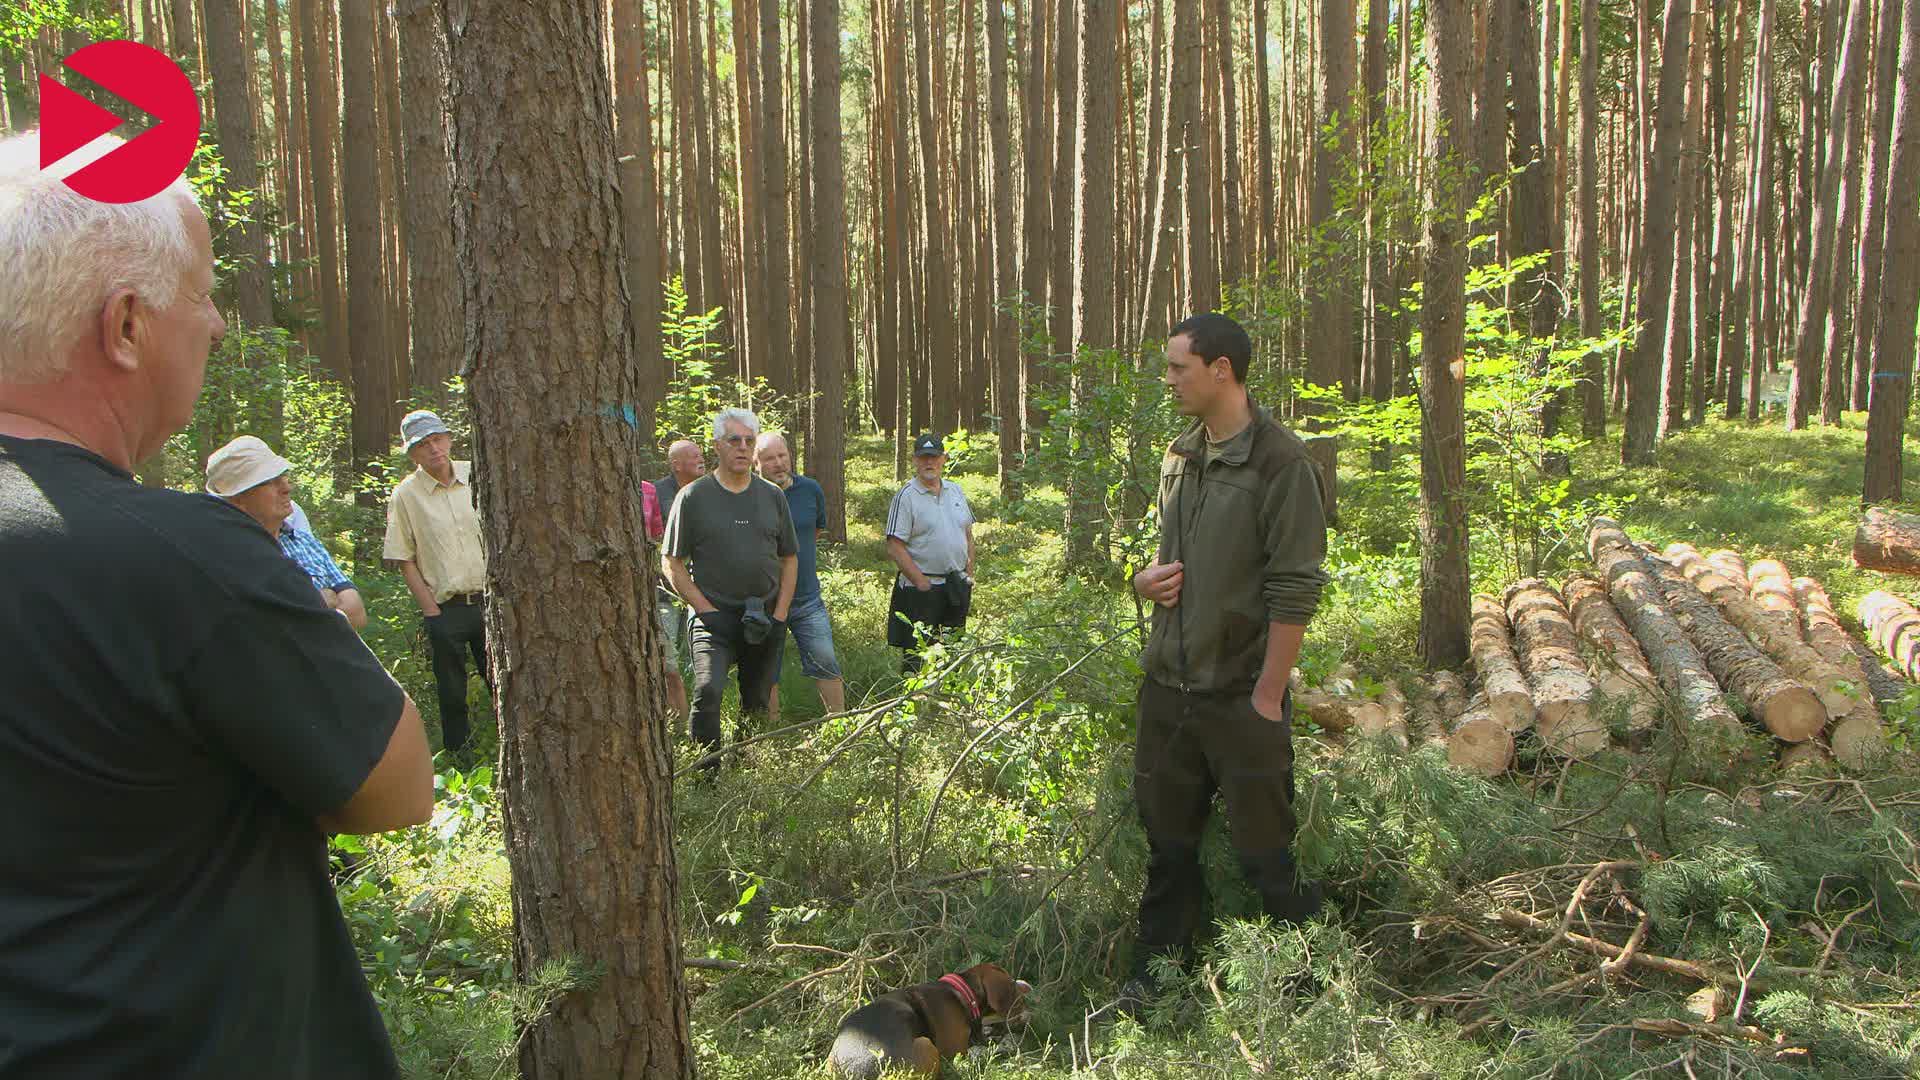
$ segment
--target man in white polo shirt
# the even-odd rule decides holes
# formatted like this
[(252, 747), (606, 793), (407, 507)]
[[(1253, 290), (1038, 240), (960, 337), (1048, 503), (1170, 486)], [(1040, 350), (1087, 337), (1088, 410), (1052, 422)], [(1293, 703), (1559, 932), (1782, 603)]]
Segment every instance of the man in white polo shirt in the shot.
[(416, 469), (396, 486), (390, 499), (383, 557), (399, 562), (402, 575), (422, 612), (430, 644), (444, 746), (462, 768), (472, 763), (464, 748), (469, 734), (466, 659), (469, 653), (483, 681), (488, 679), (483, 617), (487, 565), (470, 483), (470, 462), (452, 459), (450, 433), (437, 414), (418, 409), (402, 419), (403, 444)]
[(935, 637), (947, 636), (963, 627), (970, 609), (974, 565), (973, 514), (961, 488), (942, 476), (948, 459), (940, 438), (923, 432), (914, 443), (915, 476), (893, 497), (886, 529), (888, 553), (899, 570), (892, 594), (887, 626), (887, 644), (903, 650), (903, 672), (910, 674), (919, 669), (921, 659), (918, 650), (922, 637), (916, 626), (931, 628)]

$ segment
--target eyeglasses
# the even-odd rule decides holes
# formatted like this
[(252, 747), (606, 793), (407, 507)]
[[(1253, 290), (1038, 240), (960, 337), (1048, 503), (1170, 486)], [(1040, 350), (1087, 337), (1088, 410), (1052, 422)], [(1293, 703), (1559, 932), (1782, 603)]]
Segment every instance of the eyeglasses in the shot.
[(742, 446), (749, 445), (753, 440), (753, 436), (742, 434), (729, 434), (721, 437), (719, 441), (726, 444), (736, 446)]

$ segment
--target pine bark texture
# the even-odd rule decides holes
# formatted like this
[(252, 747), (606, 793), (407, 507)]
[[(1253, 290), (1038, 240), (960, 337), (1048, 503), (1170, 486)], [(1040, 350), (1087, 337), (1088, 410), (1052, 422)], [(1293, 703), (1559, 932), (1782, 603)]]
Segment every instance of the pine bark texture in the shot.
[(1665, 550), (1664, 559), (1679, 570), (1699, 591), (1713, 601), (1727, 621), (1741, 631), (1789, 677), (1815, 693), (1831, 719), (1838, 719), (1850, 711), (1854, 699), (1849, 679), (1806, 644), (1798, 630), (1795, 619), (1763, 608), (1751, 598), (1745, 580), (1723, 575), (1703, 559), (1689, 544), (1672, 544)]
[(1729, 731), (1739, 731), (1739, 721), (1727, 705), (1720, 685), (1709, 671), (1706, 659), (1667, 605), (1654, 570), (1615, 521), (1597, 516), (1589, 527), (1588, 552), (1608, 586), (1608, 591), (1618, 613), (1632, 630), (1660, 683), (1684, 719)]
[(1643, 650), (1608, 596), (1606, 585), (1592, 575), (1578, 573), (1569, 575), (1562, 588), (1577, 636), (1587, 644), (1591, 658), (1587, 667), (1599, 695), (1622, 704), (1630, 731), (1641, 732), (1654, 728), (1659, 716), (1658, 683)]
[(1535, 724), (1535, 699), (1513, 646), (1510, 624), (1506, 609), (1499, 599), (1486, 595), (1475, 595), (1472, 600), (1471, 650), (1480, 690), (1487, 697), (1491, 715), (1510, 731), (1526, 730)]
[(612, 38), (616, 131), (626, 270), (637, 388), (632, 404), (642, 446), (654, 444), (655, 412), (665, 394), (668, 380), (662, 334), (664, 271), (646, 59), (648, 44), (641, 2), (612, 4)]
[(1869, 507), (1864, 513), (1853, 538), (1852, 557), (1855, 566), (1865, 569), (1891, 573), (1920, 574), (1920, 516), (1904, 514), (1879, 507)]
[[(1019, 239), (1014, 216), (1015, 169), (1010, 111), (1009, 49), (1006, 14), (999, 5), (990, 4), (985, 14), (988, 41), (989, 89), (989, 146), (992, 164), (991, 178), (994, 303), (989, 351), (992, 374), (993, 400), (999, 428), (999, 472), (1003, 499), (1017, 496), (1016, 472), (1022, 453), (1024, 408), (1021, 380), (1018, 319), (1012, 307), (1020, 288), (1016, 267)], [(823, 26), (816, 16), (815, 33), (835, 36), (834, 126), (838, 125), (837, 25)], [(815, 123), (827, 122), (818, 100), (823, 87), (816, 86)]]
[(644, 547), (640, 492), (642, 450), (636, 429), (595, 404), (633, 401), (637, 395), (609, 80), (597, 7), (556, 0), (529, 9), (524, 0), (452, 0), (445, 11), (451, 60), (456, 226), (476, 448), (475, 472), (488, 561), (488, 636), (500, 729), (504, 834), (512, 875), (516, 970), (525, 979), (555, 959), (582, 961), (602, 971), (595, 984), (562, 997), (521, 1039), (518, 1067), (525, 1078), (691, 1078), (693, 1058), (681, 969), (667, 720), (652, 604), (656, 575)]
[(1800, 742), (1819, 734), (1829, 716), (1820, 698), (1793, 678), (1748, 639), (1681, 570), (1649, 550), (1646, 561), (1652, 567), (1667, 605), (1695, 643), (1718, 682), (1747, 705), (1752, 715), (1776, 737), (1788, 742)]
[[(1087, 105), (1078, 111), (1075, 145), (1077, 162), (1072, 305), (1073, 402), (1086, 415), (1091, 415), (1097, 386), (1098, 354), (1116, 347), (1112, 242), (1115, 225), (1114, 198), (1116, 187), (1114, 111), (1102, 105), (1115, 97), (1119, 8), (1114, 0), (1079, 0), (1079, 101)], [(1096, 479), (1081, 468), (1068, 475), (1067, 557), (1070, 567), (1090, 567), (1098, 557), (1103, 511)], [(1099, 445), (1102, 433), (1094, 426), (1082, 426), (1075, 439), (1091, 451)]]
[(1589, 710), (1595, 687), (1581, 658), (1571, 616), (1557, 590), (1541, 579), (1524, 579), (1508, 586), (1504, 598), (1518, 653), (1531, 689), (1539, 740), (1551, 753), (1581, 758), (1605, 748), (1609, 737), (1605, 724)]
[(1920, 612), (1905, 600), (1884, 591), (1874, 591), (1859, 602), (1858, 615), (1870, 638), (1893, 663), (1894, 667), (1910, 680), (1920, 681)]
[(1883, 722), (1877, 703), (1869, 688), (1869, 676), (1855, 649), (1856, 642), (1840, 623), (1837, 613), (1823, 587), (1815, 579), (1802, 577), (1791, 581), (1793, 596), (1798, 603), (1809, 643), (1851, 679), (1854, 704), (1847, 714), (1829, 726), (1828, 739), (1833, 757), (1844, 767), (1857, 770), (1871, 767), (1888, 752)]

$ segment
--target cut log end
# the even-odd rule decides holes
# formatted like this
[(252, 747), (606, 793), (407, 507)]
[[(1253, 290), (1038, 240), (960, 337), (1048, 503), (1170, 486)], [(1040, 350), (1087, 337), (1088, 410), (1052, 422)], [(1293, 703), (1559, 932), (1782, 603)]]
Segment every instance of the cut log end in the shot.
[(1760, 702), (1750, 702), (1758, 718), (1775, 737), (1791, 744), (1806, 741), (1825, 728), (1828, 718), (1827, 708), (1813, 692), (1798, 684), (1783, 680)]
[(1454, 767), (1486, 777), (1500, 776), (1511, 767), (1514, 756), (1514, 741), (1510, 731), (1490, 717), (1482, 716), (1464, 721), (1453, 731), (1448, 741), (1448, 760)]

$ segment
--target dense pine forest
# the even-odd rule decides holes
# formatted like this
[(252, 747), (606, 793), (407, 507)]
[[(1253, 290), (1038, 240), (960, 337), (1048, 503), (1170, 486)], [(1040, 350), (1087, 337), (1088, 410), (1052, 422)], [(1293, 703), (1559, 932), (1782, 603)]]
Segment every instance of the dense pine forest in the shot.
[[(367, 600), (366, 643), (438, 729), (429, 645), (401, 572), (381, 558), (389, 492), (408, 471), (401, 417), (435, 408), (477, 477), (494, 684), (471, 681), (472, 754), (439, 756), (432, 824), (332, 843), (339, 901), (408, 1077), (824, 1077), (838, 1019), (876, 993), (991, 960), (1033, 985), (1026, 1013), (945, 1066), (962, 1077), (1909, 1077), (1920, 1067), (1920, 515), (1903, 494), (1920, 295), (1920, 0), (1011, 0), (34, 0), (0, 9), (0, 133), (35, 128), (42, 74), (145, 122), (60, 66), (88, 41), (128, 37), (167, 52), (199, 90), (203, 134), (188, 175), (212, 223), (224, 336), (190, 425), (136, 471), (146, 485), (201, 491), (209, 454), (238, 434), (260, 435), (292, 464), (293, 495)], [(1251, 333), (1250, 396), (1306, 440), (1331, 526), (1326, 590), (1293, 674), (1299, 859), (1327, 889), (1325, 916), (1296, 927), (1264, 923), (1222, 821), (1205, 836), (1213, 922), (1205, 945), (1138, 1016), (1117, 1010), (1148, 855), (1130, 788), (1147, 605), (1128, 584), (1156, 555), (1163, 455), (1185, 426), (1164, 389), (1170, 328), (1203, 311), (1228, 312)], [(715, 413), (750, 407), (826, 492), (820, 566), (848, 707), (831, 713), (789, 654), (774, 716), (750, 719), (730, 693), (718, 770), (667, 703), (673, 657), (652, 613), (662, 554), (643, 528), (639, 481), (664, 477), (675, 440), (717, 447)], [(905, 675), (887, 642), (890, 501), (911, 476), (916, 434), (937, 433), (977, 521), (978, 587), (968, 628)]]

